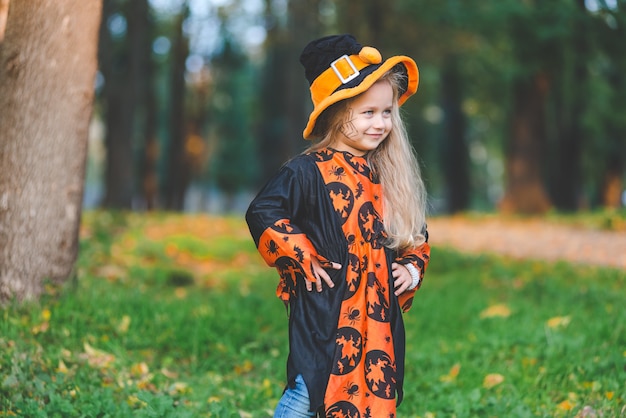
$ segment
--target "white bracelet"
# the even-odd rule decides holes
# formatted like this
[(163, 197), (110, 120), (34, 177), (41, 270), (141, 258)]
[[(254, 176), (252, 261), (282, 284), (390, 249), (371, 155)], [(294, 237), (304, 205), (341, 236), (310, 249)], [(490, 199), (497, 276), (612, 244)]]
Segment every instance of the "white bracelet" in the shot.
[(412, 290), (416, 288), (419, 284), (421, 280), (419, 272), (419, 270), (410, 263), (408, 263), (404, 265), (408, 270), (411, 275), (412, 279), (412, 284), (408, 289), (408, 290)]

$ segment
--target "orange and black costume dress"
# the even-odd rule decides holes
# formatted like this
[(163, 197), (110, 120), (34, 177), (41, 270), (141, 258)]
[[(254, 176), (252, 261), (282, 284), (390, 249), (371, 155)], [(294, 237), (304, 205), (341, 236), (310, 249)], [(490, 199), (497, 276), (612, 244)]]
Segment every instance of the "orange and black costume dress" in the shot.
[[(410, 308), (415, 291), (407, 291), (398, 297), (394, 296), (391, 264), (395, 261), (401, 264), (412, 263), (423, 274), (429, 259), (429, 243), (400, 254), (384, 246), (385, 233), (382, 221), (382, 187), (364, 159), (346, 152), (324, 149), (317, 152), (296, 157), (287, 163), (264, 187), (250, 205), (246, 217), (252, 235), (260, 253), (268, 264), (277, 268), (281, 277), (276, 294), (289, 308), (289, 355), (287, 363), (288, 386), (293, 387), (296, 376), (302, 374), (309, 392), (311, 410), (318, 411), (328, 417), (395, 417), (396, 405), (402, 401), (405, 348), (405, 337), (402, 313)], [(335, 285), (332, 289), (324, 284), (322, 292), (307, 291), (304, 280), (314, 280), (310, 261), (312, 257), (342, 264), (341, 270), (327, 269)]]

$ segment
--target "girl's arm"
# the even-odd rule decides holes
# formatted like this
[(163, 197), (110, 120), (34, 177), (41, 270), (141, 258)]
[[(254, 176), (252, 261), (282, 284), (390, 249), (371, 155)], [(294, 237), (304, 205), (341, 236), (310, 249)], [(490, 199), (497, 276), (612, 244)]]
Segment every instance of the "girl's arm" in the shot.
[(246, 219), (251, 233), (259, 252), (267, 264), (278, 269), (281, 276), (281, 281), (277, 292), (279, 297), (285, 301), (289, 300), (289, 293), (294, 289), (298, 275), (304, 276), (307, 289), (312, 291), (312, 283), (316, 283), (317, 290), (321, 292), (322, 280), (331, 286), (332, 282), (323, 267), (340, 268), (337, 263), (331, 263), (318, 253), (309, 239), (297, 224), (297, 219), (303, 219), (307, 203), (304, 189), (298, 180), (298, 175), (288, 166), (284, 166), (264, 187), (251, 203), (246, 214)]
[[(402, 251), (395, 261), (396, 269), (392, 264), (392, 272), (394, 276), (394, 280), (398, 280), (396, 291), (399, 294), (398, 299), (404, 313), (410, 309), (415, 293), (421, 286), (424, 276), (425, 271), (428, 265), (430, 258), (430, 246), (427, 241), (417, 247), (409, 250)], [(407, 285), (407, 273), (411, 278), (411, 285)], [(401, 292), (402, 288), (407, 289)], [(427, 239), (429, 235), (425, 234)]]

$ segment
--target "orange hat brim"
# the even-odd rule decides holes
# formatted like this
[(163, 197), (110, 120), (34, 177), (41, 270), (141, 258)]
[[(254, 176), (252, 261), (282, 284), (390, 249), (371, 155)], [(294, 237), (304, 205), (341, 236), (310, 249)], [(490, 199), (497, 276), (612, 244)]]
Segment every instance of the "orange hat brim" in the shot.
[(316, 122), (321, 113), (330, 106), (342, 100), (354, 97), (366, 91), (387, 72), (400, 63), (404, 65), (407, 71), (407, 87), (405, 91), (398, 99), (398, 104), (401, 105), (412, 95), (417, 91), (419, 82), (419, 73), (418, 68), (414, 60), (406, 56), (394, 56), (384, 61), (378, 68), (368, 75), (355, 87), (338, 90), (322, 100), (315, 106), (310, 116), (307, 124), (303, 132), (304, 139), (312, 139), (312, 133), (315, 127)]

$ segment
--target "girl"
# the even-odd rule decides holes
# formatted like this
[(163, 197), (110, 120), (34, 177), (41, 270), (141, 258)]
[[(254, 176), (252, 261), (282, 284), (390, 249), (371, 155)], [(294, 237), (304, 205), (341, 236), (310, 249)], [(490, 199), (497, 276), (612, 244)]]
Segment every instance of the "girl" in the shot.
[(419, 288), (430, 254), (425, 225), (425, 193), (418, 166), (400, 116), (399, 106), (417, 90), (418, 70), (413, 60), (402, 55), (384, 60), (376, 49), (362, 46), (350, 35), (335, 35), (313, 41), (306, 46), (300, 58), (309, 81), (314, 108), (304, 132), (304, 138), (317, 140), (307, 151), (288, 162), (264, 187), (250, 205), (246, 218), (256, 245), (268, 265), (276, 267), (281, 275), (276, 295), (283, 300), (289, 311), (289, 355), (287, 363), (288, 385), (275, 411), (275, 417), (311, 417), (317, 415), (329, 417), (395, 417), (396, 407), (402, 401), (405, 340), (402, 312), (410, 308), (415, 291)]

